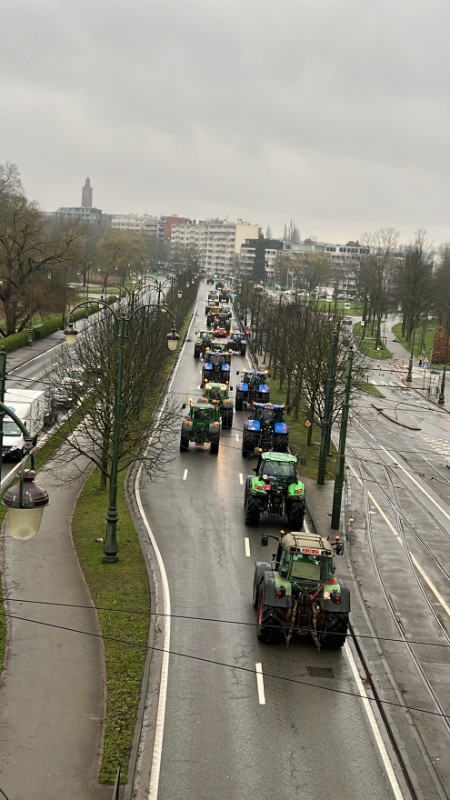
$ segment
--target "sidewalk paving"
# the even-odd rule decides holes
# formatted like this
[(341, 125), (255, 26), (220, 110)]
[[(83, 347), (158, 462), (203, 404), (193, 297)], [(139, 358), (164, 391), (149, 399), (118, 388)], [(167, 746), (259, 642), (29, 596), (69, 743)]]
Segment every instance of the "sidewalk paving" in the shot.
[[(97, 786), (97, 771), (102, 742), (102, 730), (105, 711), (105, 692), (103, 651), (95, 612), (85, 607), (92, 604), (71, 539), (71, 520), (83, 479), (73, 463), (67, 465), (67, 474), (55, 473), (50, 462), (39, 472), (38, 481), (50, 494), (50, 504), (44, 511), (41, 529), (35, 539), (25, 542), (13, 540), (4, 527), (0, 535), (5, 609), (8, 619), (8, 636), (6, 661), (0, 686), (0, 788), (10, 800), (106, 800), (112, 797), (112, 788)], [(8, 370), (22, 365), (42, 351), (43, 341), (8, 356)], [(72, 631), (85, 631), (88, 635)]]

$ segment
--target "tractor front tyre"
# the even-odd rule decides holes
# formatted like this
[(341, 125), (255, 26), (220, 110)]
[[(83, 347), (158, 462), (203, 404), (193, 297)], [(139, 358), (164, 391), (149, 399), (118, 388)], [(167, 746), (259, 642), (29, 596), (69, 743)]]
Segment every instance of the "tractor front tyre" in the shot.
[(180, 442), (180, 452), (184, 452), (188, 451), (189, 447), (189, 437), (187, 436), (181, 435)]
[(288, 519), (291, 529), (295, 531), (301, 531), (303, 527), (305, 512), (304, 506), (302, 502), (292, 502), (290, 507)]
[(324, 628), (320, 638), (321, 646), (329, 650), (333, 650), (341, 648), (345, 643), (347, 635), (349, 623), (349, 619), (348, 614), (342, 613), (333, 613), (331, 612), (327, 614)]
[(210, 445), (210, 453), (213, 455), (217, 455), (219, 450), (219, 437), (212, 439)]
[(260, 517), (260, 508), (258, 500), (249, 493), (247, 496), (245, 506), (245, 524), (248, 526), (255, 527), (259, 525)]

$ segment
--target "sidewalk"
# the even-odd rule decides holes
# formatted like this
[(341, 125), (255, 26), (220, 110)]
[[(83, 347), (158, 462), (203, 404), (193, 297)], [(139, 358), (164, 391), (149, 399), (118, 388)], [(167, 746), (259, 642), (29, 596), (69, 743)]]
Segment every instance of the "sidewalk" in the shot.
[[(97, 786), (97, 770), (102, 741), (102, 729), (105, 707), (104, 664), (101, 640), (98, 636), (96, 613), (85, 607), (92, 605), (71, 539), (71, 518), (83, 481), (73, 464), (67, 464), (67, 475), (56, 474), (50, 461), (39, 473), (38, 480), (50, 495), (50, 504), (44, 511), (41, 529), (35, 539), (25, 542), (13, 540), (4, 526), (1, 535), (3, 582), (9, 633), (5, 666), (0, 687), (0, 789), (12, 800), (110, 800), (113, 788)], [(24, 364), (43, 351), (45, 344), (41, 341), (8, 356), (8, 371)], [(90, 635), (73, 632), (84, 631)]]

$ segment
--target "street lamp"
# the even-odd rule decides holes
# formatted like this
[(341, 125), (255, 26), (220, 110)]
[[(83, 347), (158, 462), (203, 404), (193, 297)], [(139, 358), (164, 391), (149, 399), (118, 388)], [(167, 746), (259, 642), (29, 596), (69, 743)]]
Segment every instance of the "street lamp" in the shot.
[[(119, 342), (117, 368), (117, 378), (115, 390), (114, 415), (112, 438), (111, 472), (109, 486), (109, 502), (107, 514), (106, 536), (103, 551), (103, 563), (116, 563), (118, 559), (117, 526), (118, 519), (117, 502), (117, 483), (120, 454), (120, 435), (122, 420), (122, 391), (125, 345), (128, 326), (132, 318), (140, 311), (150, 309), (163, 310), (169, 314), (172, 319), (172, 329), (166, 336), (168, 349), (172, 351), (176, 350), (180, 337), (175, 326), (175, 317), (167, 306), (160, 304), (150, 304), (140, 305), (127, 316), (121, 312), (119, 316), (108, 304), (101, 300), (94, 300), (80, 303), (72, 309), (72, 313), (81, 307), (88, 305), (101, 306), (111, 314), (119, 327)], [(73, 322), (70, 322), (65, 332), (67, 345), (74, 344), (78, 332), (75, 328)]]
[(446, 372), (447, 363), (448, 355), (449, 341), (450, 331), (450, 306), (448, 306), (446, 310), (447, 310), (447, 320), (445, 336), (444, 345), (444, 363), (440, 391), (438, 399), (438, 404), (442, 407), (445, 403), (445, 394)]

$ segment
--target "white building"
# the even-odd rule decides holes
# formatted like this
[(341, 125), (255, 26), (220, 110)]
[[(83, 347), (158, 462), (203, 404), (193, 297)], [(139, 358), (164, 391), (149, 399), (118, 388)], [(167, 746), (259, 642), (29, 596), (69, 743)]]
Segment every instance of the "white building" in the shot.
[(233, 272), (235, 257), (239, 254), (241, 245), (247, 238), (257, 238), (260, 227), (239, 220), (235, 223), (225, 220), (214, 219), (210, 220), (192, 221), (172, 224), (171, 242), (172, 248), (192, 248), (198, 251), (200, 267), (211, 273), (217, 273), (222, 275)]
[(158, 238), (160, 234), (161, 222), (159, 217), (147, 214), (121, 214), (112, 216), (111, 228), (123, 232), (129, 232), (141, 234)]

